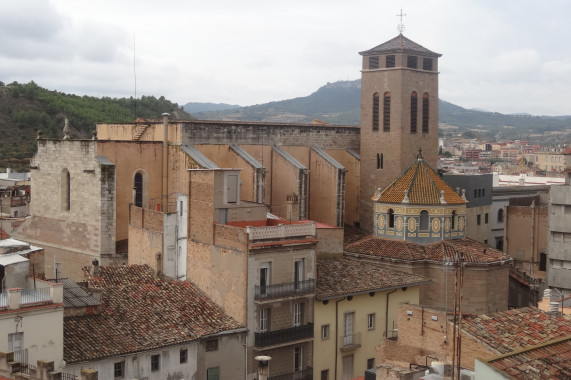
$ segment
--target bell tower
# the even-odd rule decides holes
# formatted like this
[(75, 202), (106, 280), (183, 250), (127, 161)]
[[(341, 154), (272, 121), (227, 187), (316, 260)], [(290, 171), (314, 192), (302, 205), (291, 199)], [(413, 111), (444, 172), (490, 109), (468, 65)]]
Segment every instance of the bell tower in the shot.
[(373, 48), (359, 53), (363, 57), (361, 90), (360, 175), (360, 200), (359, 209), (361, 229), (368, 232), (373, 231), (373, 212), (371, 199), (377, 188), (383, 189), (399, 176), (414, 160), (419, 149), (422, 149), (425, 161), (432, 167), (437, 166), (438, 140), (438, 58), (442, 55), (431, 51), (405, 37), (401, 32), (397, 37)]

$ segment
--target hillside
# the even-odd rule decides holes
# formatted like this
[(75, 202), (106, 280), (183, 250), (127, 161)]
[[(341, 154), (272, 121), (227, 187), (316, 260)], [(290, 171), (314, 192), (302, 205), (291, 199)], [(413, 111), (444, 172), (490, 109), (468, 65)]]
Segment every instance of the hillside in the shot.
[(0, 168), (10, 167), (16, 170), (25, 170), (37, 148), (36, 141), (37, 131), (41, 130), (44, 137), (61, 137), (66, 116), (72, 131), (72, 138), (91, 138), (97, 122), (130, 122), (139, 117), (146, 118), (155, 118), (163, 112), (172, 112), (178, 109), (178, 105), (167, 100), (163, 97), (157, 98), (150, 96), (144, 96), (136, 101), (132, 98), (113, 99), (108, 97), (100, 98), (67, 94), (42, 88), (33, 82), (26, 84), (20, 84), (16, 82), (6, 85), (0, 82)]
[(258, 121), (299, 123), (310, 123), (315, 118), (333, 124), (359, 125), (360, 115), (360, 80), (353, 81), (341, 81), (327, 84), (308, 96), (233, 109), (214, 112), (198, 112), (192, 114), (199, 119)]
[[(319, 119), (332, 124), (360, 125), (360, 80), (354, 81), (341, 81), (327, 84), (309, 96), (252, 106), (213, 112), (203, 112), (193, 113), (198, 119), (229, 120), (241, 120), (291, 122), (309, 123), (314, 119)], [(528, 114), (506, 115), (500, 113), (466, 109), (439, 99), (439, 123), (443, 126), (440, 130), (441, 136), (450, 133), (461, 133), (468, 137), (485, 137), (492, 138), (497, 137), (518, 139), (531, 139), (535, 141), (550, 144), (559, 144), (571, 141), (571, 116), (548, 117), (544, 116), (532, 116)]]

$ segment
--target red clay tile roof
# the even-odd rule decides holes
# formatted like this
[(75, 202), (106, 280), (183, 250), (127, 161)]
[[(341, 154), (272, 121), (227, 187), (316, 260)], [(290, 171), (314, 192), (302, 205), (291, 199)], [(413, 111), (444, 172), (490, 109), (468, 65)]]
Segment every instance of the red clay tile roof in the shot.
[(411, 286), (425, 284), (432, 282), (429, 278), (419, 275), (387, 269), (378, 263), (352, 259), (347, 257), (339, 258), (317, 259), (316, 299), (321, 300), (344, 296)]
[(90, 279), (90, 285), (103, 289), (101, 313), (97, 315), (64, 317), (64, 358), (69, 363), (102, 359), (106, 357), (153, 349), (191, 341), (219, 332), (244, 327), (228, 315), (212, 301), (194, 284), (186, 281), (163, 281), (155, 278), (152, 268), (145, 265), (134, 265), (117, 267), (101, 267), (99, 277)]
[[(440, 204), (464, 204), (467, 202), (459, 195), (429, 166), (420, 157), (416, 161), (388, 186), (381, 190), (380, 194), (375, 194), (372, 199), (381, 203), (400, 203), (404, 200), (405, 194), (405, 190), (408, 190), (409, 204), (435, 205)], [(442, 190), (444, 190), (444, 199), (446, 203), (442, 203), (440, 199)]]
[(565, 319), (547, 313), (532, 307), (526, 307), (487, 315), (469, 316), (463, 317), (462, 330), (483, 343), (493, 351), (504, 354), (530, 346), (545, 343), (551, 340), (571, 336), (571, 322)]
[(571, 337), (554, 340), (547, 343), (534, 346), (489, 360), (487, 364), (508, 375), (513, 379), (523, 380), (532, 379), (571, 379)]
[(368, 255), (397, 260), (406, 261), (425, 261), (448, 262), (455, 261), (456, 250), (462, 254), (465, 262), (474, 263), (485, 264), (510, 261), (511, 257), (496, 249), (489, 247), (484, 244), (469, 238), (451, 239), (425, 245), (417, 243), (398, 240), (393, 240), (371, 235), (367, 235), (362, 238), (345, 246), (344, 251), (351, 254)]

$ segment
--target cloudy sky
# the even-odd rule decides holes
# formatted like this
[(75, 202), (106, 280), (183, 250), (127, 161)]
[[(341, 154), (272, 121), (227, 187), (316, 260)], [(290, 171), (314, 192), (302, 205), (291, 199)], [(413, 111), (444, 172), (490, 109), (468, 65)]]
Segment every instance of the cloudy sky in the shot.
[(327, 82), (360, 79), (361, 56), (357, 52), (371, 48), (396, 36), (399, 19), (396, 15), (403, 9), (406, 36), (433, 51), (443, 54), (440, 60), (440, 98), (467, 108), (478, 108), (505, 113), (528, 112), (533, 114), (556, 115), (571, 115), (571, 0), (402, 0), (398, 1), (364, 0), (294, 0), (282, 1), (260, 0), (2, 0), (0, 15), (0, 80), (6, 83), (34, 81), (42, 87), (80, 95), (120, 97), (135, 95), (135, 71), (137, 96), (146, 95), (163, 96), (182, 105), (190, 101), (251, 105), (309, 95)]

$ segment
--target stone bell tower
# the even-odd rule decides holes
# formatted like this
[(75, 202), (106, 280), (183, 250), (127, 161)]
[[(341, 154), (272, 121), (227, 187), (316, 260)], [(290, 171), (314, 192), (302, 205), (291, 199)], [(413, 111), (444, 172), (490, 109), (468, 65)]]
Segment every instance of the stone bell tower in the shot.
[(422, 149), (425, 160), (432, 168), (437, 166), (438, 140), (438, 58), (442, 55), (429, 50), (407, 38), (402, 34), (380, 45), (359, 53), (363, 56), (362, 71), (361, 126), (360, 141), (360, 202), (359, 209), (361, 229), (371, 233), (373, 229), (373, 212), (371, 198), (377, 188), (384, 188), (399, 176), (414, 160), (419, 149)]

